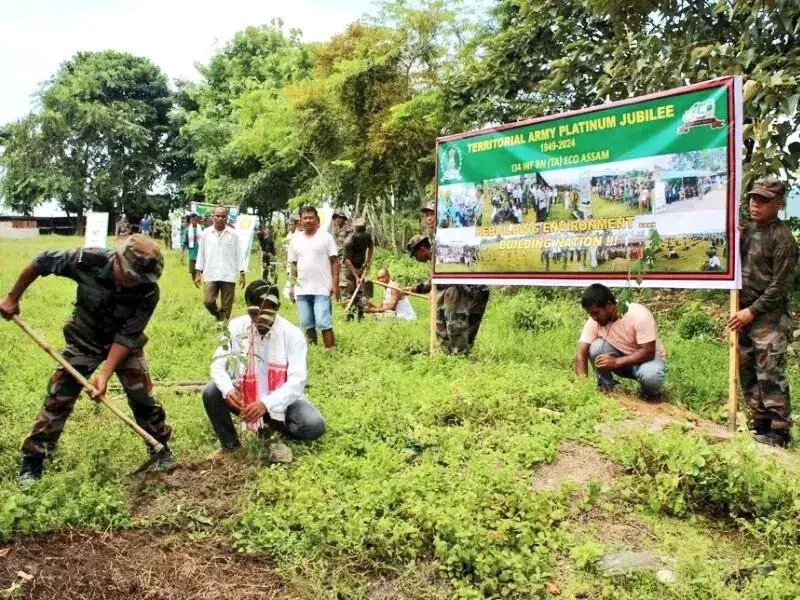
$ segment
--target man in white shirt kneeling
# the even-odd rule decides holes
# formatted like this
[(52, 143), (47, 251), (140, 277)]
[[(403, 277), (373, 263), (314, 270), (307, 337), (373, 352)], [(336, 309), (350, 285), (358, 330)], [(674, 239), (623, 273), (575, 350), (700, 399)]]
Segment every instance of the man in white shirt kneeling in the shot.
[[(221, 346), (216, 350), (211, 367), (211, 380), (203, 390), (203, 400), (206, 412), (224, 452), (236, 449), (241, 444), (230, 413), (236, 414), (249, 430), (270, 427), (293, 439), (312, 440), (319, 438), (325, 430), (325, 423), (320, 413), (309, 401), (304, 393), (307, 377), (306, 355), (307, 347), (303, 334), (298, 328), (277, 314), (280, 303), (279, 289), (262, 280), (255, 280), (246, 289), (244, 293), (249, 315), (232, 319), (229, 324), (230, 348)], [(247, 359), (245, 364), (241, 361), (240, 356)]]

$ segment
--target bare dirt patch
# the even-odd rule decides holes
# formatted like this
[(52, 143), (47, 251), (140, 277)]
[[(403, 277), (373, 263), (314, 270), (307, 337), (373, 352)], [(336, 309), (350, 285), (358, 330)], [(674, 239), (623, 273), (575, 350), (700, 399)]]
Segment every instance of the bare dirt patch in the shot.
[(539, 491), (553, 491), (559, 488), (564, 482), (570, 482), (580, 487), (594, 481), (600, 483), (609, 483), (621, 473), (619, 467), (604, 457), (593, 448), (572, 442), (566, 442), (559, 447), (557, 459), (553, 463), (540, 466), (535, 471), (533, 475), (533, 488)]
[(132, 485), (129, 495), (131, 499), (130, 509), (133, 516), (141, 518), (155, 519), (174, 516), (178, 506), (183, 513), (200, 513), (221, 519), (234, 515), (236, 511), (236, 497), (244, 486), (262, 466), (246, 459), (238, 460), (234, 457), (229, 457), (216, 464), (206, 461), (199, 463), (179, 462), (177, 468), (169, 473), (156, 475), (148, 474), (139, 477)]
[(733, 436), (724, 426), (702, 419), (690, 411), (665, 402), (649, 402), (621, 392), (616, 392), (611, 395), (625, 408), (635, 414), (635, 418), (616, 424), (623, 428), (638, 426), (642, 427), (652, 432), (662, 431), (668, 427), (675, 425), (691, 430), (702, 435), (712, 442), (730, 441)]
[(640, 551), (652, 548), (658, 541), (657, 537), (645, 522), (619, 508), (612, 512), (608, 512), (595, 507), (589, 509), (573, 520), (565, 523), (566, 530), (580, 538), (591, 537), (601, 543), (606, 549), (617, 550), (623, 549), (633, 551)]
[(106, 600), (146, 598), (150, 600), (210, 600), (267, 599), (283, 597), (283, 589), (272, 566), (262, 558), (238, 555), (223, 542), (209, 540), (191, 543), (181, 539), (159, 538), (149, 533), (135, 532), (101, 534), (69, 531), (50, 535), (18, 538), (9, 548), (8, 554), (0, 560), (0, 590), (9, 590), (18, 584), (17, 597), (32, 600), (88, 600), (101, 599)]

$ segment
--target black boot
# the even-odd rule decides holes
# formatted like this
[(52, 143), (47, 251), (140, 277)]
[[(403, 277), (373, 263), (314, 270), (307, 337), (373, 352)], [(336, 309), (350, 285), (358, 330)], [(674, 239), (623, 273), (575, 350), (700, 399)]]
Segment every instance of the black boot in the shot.
[(18, 481), (19, 487), (25, 487), (35, 482), (41, 478), (43, 470), (43, 459), (36, 457), (31, 457), (25, 456), (22, 460)]
[(768, 419), (751, 419), (747, 424), (750, 431), (754, 432), (755, 435), (762, 435), (770, 432), (771, 428), (771, 421)]
[(773, 431), (761, 434), (757, 434), (753, 437), (757, 442), (776, 447), (787, 447), (789, 443), (789, 435), (788, 431)]
[(164, 443), (164, 448), (160, 453), (156, 453), (152, 448), (148, 446), (148, 452), (151, 456), (152, 462), (147, 469), (148, 472), (170, 472), (176, 467), (176, 463), (170, 449)]

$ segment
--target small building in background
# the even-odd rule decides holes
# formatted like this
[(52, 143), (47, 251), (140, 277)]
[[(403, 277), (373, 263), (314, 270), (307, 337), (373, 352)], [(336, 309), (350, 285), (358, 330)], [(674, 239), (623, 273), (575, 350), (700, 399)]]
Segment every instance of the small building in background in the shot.
[(76, 220), (74, 215), (69, 215), (61, 209), (56, 201), (48, 201), (35, 208), (32, 215), (27, 216), (13, 211), (0, 203), (0, 237), (7, 238), (28, 238), (35, 237), (41, 234), (50, 234), (55, 233), (63, 235), (74, 235), (76, 231)]

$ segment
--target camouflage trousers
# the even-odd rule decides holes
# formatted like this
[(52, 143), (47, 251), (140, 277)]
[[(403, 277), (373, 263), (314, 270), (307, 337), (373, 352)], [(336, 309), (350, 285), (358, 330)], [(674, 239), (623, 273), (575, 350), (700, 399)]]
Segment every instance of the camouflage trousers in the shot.
[(748, 416), (753, 424), (764, 427), (768, 425), (774, 431), (787, 431), (791, 426), (789, 388), (786, 372), (788, 344), (792, 341), (793, 327), (791, 319), (785, 312), (773, 312), (757, 316), (754, 321), (739, 333), (739, 360), (741, 385), (747, 405)]
[[(341, 267), (341, 300), (346, 307), (356, 290), (357, 284), (356, 278), (347, 266), (343, 264)], [(367, 301), (362, 286), (359, 290), (346, 316), (347, 320), (352, 320), (356, 314), (359, 320), (363, 319), (364, 311), (367, 305)]]
[(277, 266), (276, 259), (274, 255), (262, 252), (261, 259), (262, 257), (262, 271), (261, 275), (262, 279), (272, 284), (277, 284)]
[[(82, 391), (82, 387), (72, 376), (59, 366), (49, 380), (47, 396), (35, 420), (31, 434), (26, 438), (22, 446), (23, 457), (27, 459), (40, 460), (52, 454), (62, 433), (66, 422), (73, 410), (77, 398)], [(128, 402), (137, 423), (160, 442), (165, 444), (171, 436), (171, 429), (166, 422), (165, 412), (152, 393), (152, 384), (147, 363), (142, 349), (135, 349), (116, 371), (118, 377), (127, 396)], [(85, 354), (70, 345), (61, 353), (75, 369), (88, 379), (105, 357)]]
[(489, 290), (485, 286), (451, 285), (437, 293), (436, 304), (436, 333), (440, 346), (446, 354), (465, 355), (469, 353), (475, 341), (489, 298)]

